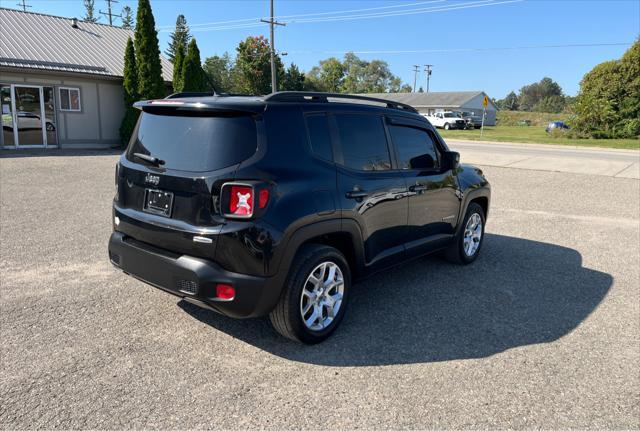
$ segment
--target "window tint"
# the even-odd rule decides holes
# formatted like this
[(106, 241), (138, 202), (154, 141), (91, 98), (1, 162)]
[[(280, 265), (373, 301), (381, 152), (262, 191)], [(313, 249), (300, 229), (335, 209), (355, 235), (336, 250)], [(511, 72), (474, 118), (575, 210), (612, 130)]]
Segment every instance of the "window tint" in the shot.
[(128, 159), (135, 162), (141, 161), (133, 156), (135, 152), (153, 156), (165, 161), (164, 167), (178, 170), (200, 172), (220, 169), (238, 163), (251, 157), (257, 151), (257, 137), (255, 121), (250, 116), (228, 117), (158, 115), (144, 112), (141, 116), (136, 132), (132, 138), (128, 151)]
[(389, 129), (397, 154), (399, 167), (402, 169), (420, 169), (439, 168), (439, 163), (438, 154), (434, 140), (430, 134), (424, 130), (410, 127), (396, 126), (390, 126)]
[(352, 169), (368, 171), (375, 170), (387, 170), (391, 169), (391, 165), (382, 118), (376, 115), (340, 114), (336, 117), (344, 161), (344, 165)]
[(311, 115), (306, 117), (306, 121), (308, 130), (311, 147), (313, 152), (319, 157), (329, 161), (333, 161), (332, 143), (327, 119), (326, 115)]

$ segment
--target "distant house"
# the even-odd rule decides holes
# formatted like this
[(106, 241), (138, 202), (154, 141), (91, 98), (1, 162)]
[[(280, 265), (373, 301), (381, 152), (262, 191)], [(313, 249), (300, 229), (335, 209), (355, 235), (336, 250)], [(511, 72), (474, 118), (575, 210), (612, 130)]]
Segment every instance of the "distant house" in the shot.
[[(68, 18), (0, 8), (0, 92), (2, 133), (0, 137), (0, 147), (6, 149), (38, 147), (93, 148), (108, 147), (119, 143), (119, 127), (124, 114), (124, 106), (122, 85), (125, 47), (128, 37), (133, 37), (133, 31), (107, 25), (84, 22)], [(168, 60), (161, 58), (164, 79), (168, 84), (172, 79), (172, 65)]]
[[(465, 92), (444, 92), (414, 93), (383, 93), (367, 94), (367, 96), (377, 97), (407, 104), (417, 109), (420, 113), (427, 114), (444, 111), (461, 111), (470, 112), (481, 117), (483, 110), (483, 100), (486, 95), (483, 91), (467, 91)], [(496, 107), (490, 99), (486, 110), (485, 125), (494, 126), (496, 122)]]

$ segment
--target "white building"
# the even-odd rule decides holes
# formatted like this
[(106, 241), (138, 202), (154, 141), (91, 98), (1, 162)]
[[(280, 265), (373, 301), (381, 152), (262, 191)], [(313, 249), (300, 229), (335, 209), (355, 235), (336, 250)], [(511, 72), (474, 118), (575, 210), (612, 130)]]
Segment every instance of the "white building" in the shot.
[[(33, 148), (106, 148), (120, 144), (119, 129), (125, 110), (122, 85), (125, 47), (129, 37), (133, 38), (133, 31), (103, 24), (85, 22), (57, 16), (0, 8), (0, 90), (1, 124), (0, 149)], [(161, 56), (163, 76), (169, 91), (172, 75), (172, 64)]]
[[(414, 93), (383, 93), (365, 94), (368, 96), (390, 100), (407, 104), (417, 109), (420, 113), (429, 114), (445, 111), (461, 111), (470, 112), (474, 115), (481, 116), (483, 112), (483, 101), (486, 93), (482, 91), (470, 91), (466, 92), (444, 92)], [(496, 123), (496, 112), (497, 108), (490, 99), (486, 110), (485, 125), (493, 127)]]

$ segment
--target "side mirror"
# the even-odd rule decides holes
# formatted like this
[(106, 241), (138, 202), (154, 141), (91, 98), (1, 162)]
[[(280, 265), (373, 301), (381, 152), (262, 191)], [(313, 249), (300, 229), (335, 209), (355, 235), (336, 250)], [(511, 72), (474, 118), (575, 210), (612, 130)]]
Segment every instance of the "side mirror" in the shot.
[(443, 166), (446, 170), (450, 170), (448, 169), (454, 170), (458, 168), (460, 163), (460, 153), (452, 151), (448, 151), (443, 154)]

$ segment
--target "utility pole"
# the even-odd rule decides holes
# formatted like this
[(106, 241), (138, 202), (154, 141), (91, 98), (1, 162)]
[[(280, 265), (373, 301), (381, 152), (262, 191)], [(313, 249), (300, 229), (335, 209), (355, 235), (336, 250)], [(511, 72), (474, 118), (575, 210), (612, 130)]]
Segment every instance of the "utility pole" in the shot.
[(26, 4), (26, 0), (20, 0), (20, 3), (16, 4), (21, 7), (22, 7), (24, 12), (28, 11), (27, 10), (27, 8), (31, 8), (33, 6)]
[(428, 94), (429, 90), (429, 85), (430, 77), (432, 73), (432, 69), (433, 65), (429, 64), (424, 65), (425, 69), (424, 69), (426, 77), (426, 91)]
[(274, 29), (275, 25), (285, 26), (286, 24), (278, 22), (274, 20), (274, 0), (270, 0), (270, 19), (268, 20), (262, 19), (259, 21), (270, 24), (270, 48), (271, 68), (271, 72), (272, 92), (277, 92), (277, 82), (275, 58), (275, 52)]
[(118, 3), (118, 1), (116, 0), (104, 0), (106, 1), (108, 6), (108, 10), (107, 12), (99, 11), (100, 14), (108, 16), (110, 26), (113, 26), (113, 17), (117, 17), (122, 18), (122, 16), (121, 15), (117, 15), (112, 13), (112, 3)]
[(417, 91), (416, 90), (417, 77), (420, 67), (419, 65), (414, 65), (413, 67), (414, 77), (413, 92)]

